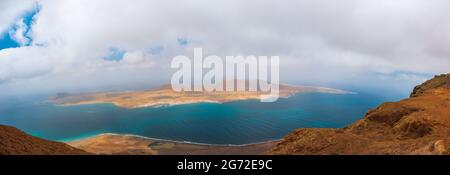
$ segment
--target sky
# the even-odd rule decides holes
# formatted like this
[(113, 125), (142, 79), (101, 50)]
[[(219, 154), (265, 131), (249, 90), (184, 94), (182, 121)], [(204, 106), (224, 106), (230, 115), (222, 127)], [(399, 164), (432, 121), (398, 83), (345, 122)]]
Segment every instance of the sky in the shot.
[(425, 1), (421, 0), (343, 0), (339, 1), (319, 0), (269, 0), (265, 1), (251, 0), (187, 0), (183, 1), (169, 0), (162, 1), (150, 0), (123, 1), (119, 0), (24, 0), (20, 1), (0, 0), (0, 95), (89, 91), (142, 88), (168, 83), (174, 70), (170, 68), (170, 61), (177, 55), (192, 56), (193, 48), (202, 47), (205, 55), (215, 55), (222, 56), (233, 55), (280, 56), (280, 81), (286, 83), (354, 89), (383, 89), (408, 94), (414, 86), (437, 74), (450, 72), (450, 5), (450, 1), (444, 0)]

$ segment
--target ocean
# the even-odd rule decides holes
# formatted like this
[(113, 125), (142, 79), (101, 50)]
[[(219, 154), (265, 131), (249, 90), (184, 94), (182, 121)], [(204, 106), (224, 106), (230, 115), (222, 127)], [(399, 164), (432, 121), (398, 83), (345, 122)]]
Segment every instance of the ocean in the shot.
[(60, 106), (47, 102), (44, 97), (15, 100), (6, 100), (0, 101), (0, 124), (12, 125), (34, 136), (57, 141), (70, 141), (103, 133), (129, 134), (158, 139), (209, 144), (218, 144), (235, 145), (255, 143), (279, 139), (297, 128), (339, 128), (350, 124), (362, 118), (368, 110), (381, 104), (385, 99), (365, 94), (345, 94), (303, 93), (272, 103), (262, 103), (258, 100), (248, 100), (231, 102), (222, 104), (210, 103), (203, 103), (133, 109), (125, 109), (109, 104), (100, 104), (69, 106)]

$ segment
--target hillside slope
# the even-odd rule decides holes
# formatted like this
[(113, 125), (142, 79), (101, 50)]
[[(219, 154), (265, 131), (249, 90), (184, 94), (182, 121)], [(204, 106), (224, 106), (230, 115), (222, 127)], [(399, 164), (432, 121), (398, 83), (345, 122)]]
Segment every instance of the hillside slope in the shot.
[(450, 150), (450, 74), (440, 75), (414, 88), (410, 98), (395, 102), (384, 103), (375, 109), (369, 111), (363, 119), (351, 125), (341, 129), (309, 129), (311, 128), (298, 129), (292, 133), (288, 134), (278, 145), (268, 152), (268, 154), (447, 154)]
[(22, 131), (16, 128), (10, 126), (0, 125), (0, 155), (67, 155), (67, 154), (71, 155), (90, 154), (84, 151), (70, 146), (64, 143), (50, 141), (39, 138), (29, 135)]

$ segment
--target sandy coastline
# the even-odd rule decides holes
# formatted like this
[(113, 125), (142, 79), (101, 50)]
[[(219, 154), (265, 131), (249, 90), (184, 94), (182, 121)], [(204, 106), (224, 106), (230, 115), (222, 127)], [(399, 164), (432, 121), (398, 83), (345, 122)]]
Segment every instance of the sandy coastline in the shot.
[(206, 144), (177, 141), (149, 138), (141, 136), (124, 134), (105, 133), (94, 136), (68, 142), (67, 143), (72, 146), (95, 154), (122, 154), (127, 155), (131, 154), (136, 155), (225, 155), (223, 154), (232, 155), (248, 155), (263, 154), (276, 145), (279, 141), (279, 140), (239, 145), (226, 145)]

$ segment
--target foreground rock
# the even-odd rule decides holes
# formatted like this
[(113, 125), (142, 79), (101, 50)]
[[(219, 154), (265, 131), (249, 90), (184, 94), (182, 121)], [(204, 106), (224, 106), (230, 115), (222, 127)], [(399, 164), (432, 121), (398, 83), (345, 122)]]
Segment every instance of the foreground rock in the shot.
[(39, 138), (29, 135), (22, 131), (10, 126), (0, 125), (0, 155), (72, 155), (89, 154), (89, 153), (79, 149), (70, 146), (64, 143), (50, 141)]
[(356, 123), (341, 129), (299, 129), (288, 135), (274, 148), (267, 153), (270, 154), (448, 154), (450, 150), (450, 74), (438, 76), (414, 88), (410, 98), (402, 100), (398, 102), (391, 102), (385, 103), (374, 109), (368, 112), (364, 118)]

